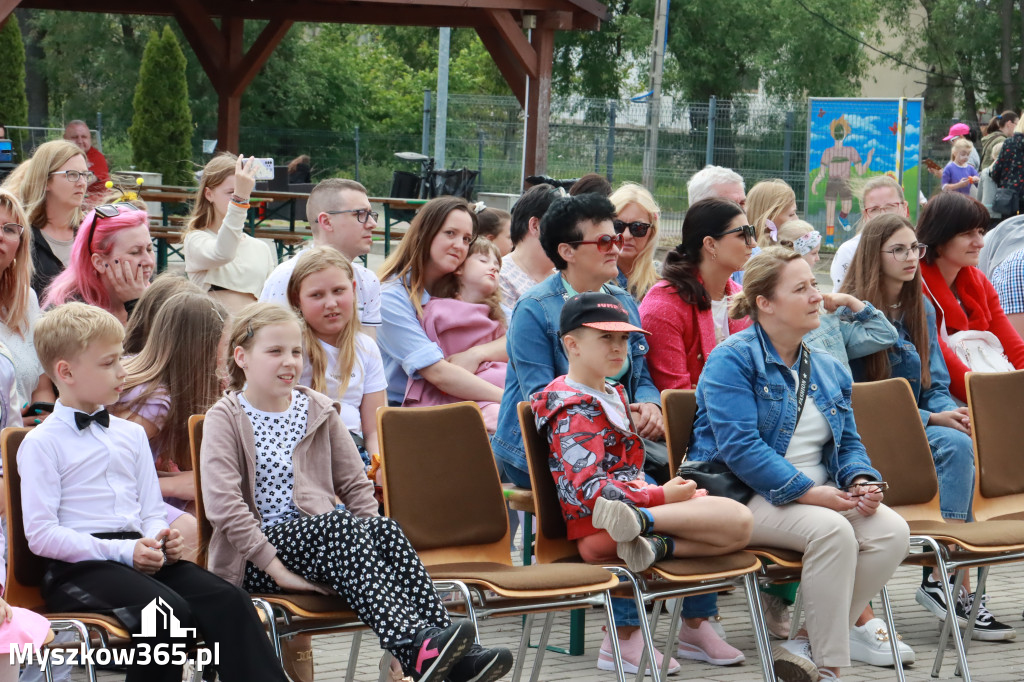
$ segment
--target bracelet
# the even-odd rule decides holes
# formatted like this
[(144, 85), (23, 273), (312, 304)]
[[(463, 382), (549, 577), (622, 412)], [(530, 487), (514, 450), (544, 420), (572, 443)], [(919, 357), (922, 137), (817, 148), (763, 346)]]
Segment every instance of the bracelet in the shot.
[(243, 199), (233, 194), (231, 197), (231, 201), (236, 204), (242, 206), (248, 206), (251, 202), (247, 199)]

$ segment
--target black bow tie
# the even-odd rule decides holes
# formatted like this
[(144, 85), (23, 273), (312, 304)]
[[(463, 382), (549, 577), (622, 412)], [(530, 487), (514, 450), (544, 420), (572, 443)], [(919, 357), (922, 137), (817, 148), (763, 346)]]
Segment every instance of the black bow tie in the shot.
[(103, 427), (109, 427), (110, 419), (109, 413), (105, 408), (91, 415), (76, 411), (74, 414), (75, 423), (79, 430), (83, 430), (87, 428), (91, 422), (95, 422)]

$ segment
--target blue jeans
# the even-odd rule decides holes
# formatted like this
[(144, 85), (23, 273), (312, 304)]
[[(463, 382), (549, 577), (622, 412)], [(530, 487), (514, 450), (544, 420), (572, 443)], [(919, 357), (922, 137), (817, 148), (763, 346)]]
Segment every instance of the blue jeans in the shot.
[(971, 515), (975, 474), (972, 440), (970, 436), (953, 428), (928, 424), (925, 429), (935, 464), (939, 490), (941, 514), (944, 519), (968, 520)]

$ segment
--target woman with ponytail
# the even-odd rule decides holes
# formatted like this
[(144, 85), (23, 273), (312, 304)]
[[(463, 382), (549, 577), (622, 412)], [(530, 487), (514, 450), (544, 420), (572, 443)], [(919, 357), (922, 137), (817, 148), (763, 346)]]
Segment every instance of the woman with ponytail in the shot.
[(728, 299), (742, 288), (729, 278), (732, 273), (743, 268), (754, 245), (754, 232), (739, 204), (721, 199), (706, 199), (691, 205), (682, 224), (682, 242), (666, 256), (661, 280), (651, 288), (639, 307), (643, 327), (651, 333), (647, 359), (653, 381), (658, 390), (695, 387), (708, 354), (723, 339), (749, 326), (748, 319), (729, 320), (727, 314)]

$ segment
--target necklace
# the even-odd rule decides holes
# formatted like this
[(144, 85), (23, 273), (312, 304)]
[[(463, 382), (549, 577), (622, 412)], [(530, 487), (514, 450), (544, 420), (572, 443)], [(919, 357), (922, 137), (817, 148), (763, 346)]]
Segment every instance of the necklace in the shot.
[(902, 307), (902, 303), (900, 302), (896, 302), (898, 303), (888, 305), (887, 307), (894, 310), (900, 309)]

